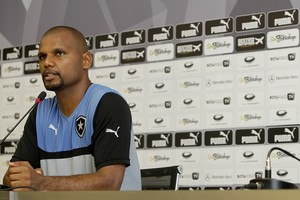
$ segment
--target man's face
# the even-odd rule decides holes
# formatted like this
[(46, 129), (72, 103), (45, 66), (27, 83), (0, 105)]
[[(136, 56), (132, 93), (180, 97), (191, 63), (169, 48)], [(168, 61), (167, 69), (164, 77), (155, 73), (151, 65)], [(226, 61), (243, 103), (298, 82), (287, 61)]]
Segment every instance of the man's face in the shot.
[(58, 31), (60, 32), (50, 33), (43, 37), (40, 43), (39, 54), (39, 62), (40, 70), (45, 87), (48, 90), (54, 91), (58, 91), (69, 87), (75, 85), (79, 83), (83, 75), (83, 54), (80, 50), (78, 43), (72, 36), (68, 31)]

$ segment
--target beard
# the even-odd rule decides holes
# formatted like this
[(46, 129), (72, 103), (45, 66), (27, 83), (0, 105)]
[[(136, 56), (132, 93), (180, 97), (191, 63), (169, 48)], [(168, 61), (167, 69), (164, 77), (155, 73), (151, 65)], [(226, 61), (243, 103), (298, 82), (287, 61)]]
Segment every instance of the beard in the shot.
[(45, 82), (45, 81), (43, 78), (44, 85), (47, 90), (55, 92), (56, 91), (60, 90), (65, 85), (63, 80), (61, 76), (58, 74), (59, 78), (59, 82), (55, 84), (53, 84)]

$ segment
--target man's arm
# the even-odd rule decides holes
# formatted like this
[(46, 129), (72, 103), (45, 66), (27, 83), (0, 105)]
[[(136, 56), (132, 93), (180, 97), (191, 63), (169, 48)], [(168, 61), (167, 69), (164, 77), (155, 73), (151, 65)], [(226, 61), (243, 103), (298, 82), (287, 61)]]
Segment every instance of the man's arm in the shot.
[(125, 165), (121, 164), (117, 164), (103, 167), (99, 169), (96, 173), (90, 174), (86, 174), (67, 176), (43, 176), (41, 172), (33, 169), (29, 163), (25, 161), (9, 163), (9, 168), (3, 179), (4, 184), (13, 188), (16, 187), (31, 187), (37, 190), (42, 191), (49, 191), (84, 190), (119, 190), (121, 186), (123, 179), (125, 171)]

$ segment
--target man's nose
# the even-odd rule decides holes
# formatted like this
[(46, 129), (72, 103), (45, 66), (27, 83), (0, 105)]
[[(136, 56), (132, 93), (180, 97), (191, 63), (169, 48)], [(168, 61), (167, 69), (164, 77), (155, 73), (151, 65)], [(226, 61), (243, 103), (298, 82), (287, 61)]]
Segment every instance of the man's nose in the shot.
[(47, 67), (53, 67), (54, 65), (54, 58), (50, 55), (48, 55), (45, 59), (44, 66)]

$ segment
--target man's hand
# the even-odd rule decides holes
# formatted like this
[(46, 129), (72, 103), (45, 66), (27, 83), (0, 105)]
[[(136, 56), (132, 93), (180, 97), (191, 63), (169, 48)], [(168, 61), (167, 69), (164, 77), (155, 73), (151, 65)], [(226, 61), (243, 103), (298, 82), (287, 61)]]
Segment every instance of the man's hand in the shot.
[(81, 174), (69, 176), (44, 176), (41, 168), (33, 169), (31, 165), (26, 161), (18, 161), (9, 163), (9, 167), (4, 177), (3, 182), (6, 186), (13, 188), (19, 188), (13, 191), (31, 191), (34, 189), (40, 191), (67, 191), (74, 190), (72, 191), (87, 190), (120, 190), (122, 183), (125, 171), (126, 166), (123, 164), (119, 164), (111, 165), (100, 168), (97, 172), (88, 174)]
[(24, 187), (17, 190), (18, 191), (26, 191), (33, 190), (25, 187), (30, 187), (37, 190), (40, 184), (41, 178), (43, 176), (43, 172), (40, 168), (36, 169), (33, 169), (31, 165), (26, 161), (19, 161), (17, 162), (13, 162), (9, 163), (8, 176), (10, 183), (10, 187), (14, 188), (17, 187)]

